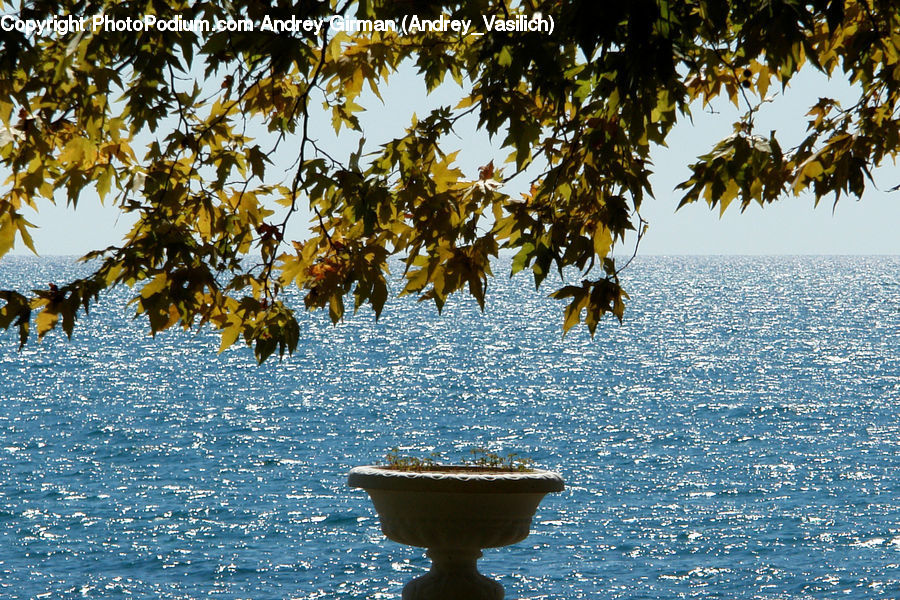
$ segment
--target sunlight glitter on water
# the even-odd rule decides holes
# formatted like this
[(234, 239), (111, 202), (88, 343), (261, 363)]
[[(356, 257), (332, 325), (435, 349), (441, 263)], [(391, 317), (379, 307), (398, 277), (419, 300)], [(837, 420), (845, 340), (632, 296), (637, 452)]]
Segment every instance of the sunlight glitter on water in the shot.
[[(17, 355), (9, 343), (0, 350), (3, 387), (0, 432), (0, 596), (13, 599), (38, 597), (202, 599), (209, 598), (399, 598), (402, 583), (429, 566), (421, 551), (385, 541), (367, 498), (344, 484), (349, 467), (378, 460), (392, 447), (461, 456), (472, 446), (522, 454), (563, 473), (568, 489), (545, 499), (526, 542), (486, 552), (479, 567), (505, 584), (509, 598), (743, 598), (900, 598), (896, 572), (900, 535), (900, 318), (896, 296), (900, 259), (889, 258), (643, 259), (628, 276), (633, 301), (623, 327), (607, 321), (593, 341), (578, 331), (560, 338), (560, 310), (526, 279), (498, 280), (484, 317), (471, 302), (454, 301), (442, 318), (413, 301), (390, 304), (378, 325), (363, 314), (334, 329), (318, 316), (304, 318), (304, 337), (294, 357), (257, 368), (243, 348), (217, 355), (214, 335), (171, 332), (150, 340), (117, 302), (103, 302), (70, 344), (51, 337)], [(1, 265), (6, 282), (24, 279), (34, 263), (9, 261)], [(42, 279), (61, 280), (69, 265), (42, 266)]]

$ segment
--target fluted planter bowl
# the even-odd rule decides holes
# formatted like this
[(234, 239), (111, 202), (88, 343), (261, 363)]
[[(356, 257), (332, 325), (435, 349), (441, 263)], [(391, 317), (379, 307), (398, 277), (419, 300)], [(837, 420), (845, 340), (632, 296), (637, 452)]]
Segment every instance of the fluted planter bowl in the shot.
[(443, 467), (439, 470), (401, 471), (379, 466), (364, 466), (351, 469), (348, 481), (350, 486), (366, 489), (381, 520), (382, 530), (387, 537), (403, 544), (427, 548), (433, 564), (429, 573), (410, 582), (403, 589), (402, 600), (500, 600), (505, 595), (499, 583), (477, 572), (476, 562), (484, 548), (499, 547), (516, 543), (528, 537), (532, 518), (539, 503), (546, 494), (563, 490), (563, 479), (557, 474), (546, 470), (508, 471), (462, 467)]

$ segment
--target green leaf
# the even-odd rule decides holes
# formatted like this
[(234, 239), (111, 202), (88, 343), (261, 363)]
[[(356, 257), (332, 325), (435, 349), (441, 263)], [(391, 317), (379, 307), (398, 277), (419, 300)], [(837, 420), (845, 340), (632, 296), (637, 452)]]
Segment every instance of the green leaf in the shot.
[(373, 282), (373, 287), (370, 299), (371, 304), (375, 313), (376, 319), (379, 318), (388, 297), (388, 289), (384, 280), (380, 278)]
[(527, 242), (521, 245), (521, 247), (518, 253), (514, 257), (512, 261), (511, 276), (514, 275), (523, 270), (527, 267), (535, 247), (533, 243)]
[(102, 203), (110, 191), (114, 170), (110, 165), (108, 165), (101, 169), (96, 182), (96, 188), (99, 196)]
[(40, 339), (55, 327), (59, 319), (59, 314), (56, 310), (46, 307), (38, 313), (35, 321), (37, 329), (38, 337)]
[(342, 296), (338, 294), (333, 294), (329, 299), (329, 313), (332, 323), (336, 324), (343, 318), (344, 310), (344, 305)]
[(264, 179), (266, 168), (266, 163), (270, 162), (267, 156), (263, 153), (258, 145), (254, 145), (248, 150), (247, 159), (251, 167), (252, 175), (262, 180)]
[(218, 351), (220, 353), (233, 345), (241, 335), (243, 332), (243, 327), (242, 323), (231, 323), (221, 331), (221, 342)]
[(10, 213), (0, 215), (0, 256), (4, 255), (14, 247), (16, 230), (17, 230)]
[(580, 288), (578, 293), (574, 295), (572, 302), (566, 307), (563, 328), (564, 334), (580, 322), (582, 312), (587, 305), (588, 299), (587, 290)]

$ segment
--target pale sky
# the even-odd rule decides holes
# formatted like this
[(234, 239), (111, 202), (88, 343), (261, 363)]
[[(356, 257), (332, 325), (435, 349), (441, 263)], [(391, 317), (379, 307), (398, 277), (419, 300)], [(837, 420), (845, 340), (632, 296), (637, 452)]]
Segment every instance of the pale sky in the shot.
[[(641, 255), (727, 254), (748, 255), (789, 254), (900, 254), (900, 192), (887, 193), (870, 186), (861, 202), (844, 196), (832, 212), (832, 199), (826, 197), (815, 210), (811, 197), (786, 196), (782, 201), (764, 208), (752, 204), (743, 215), (735, 204), (722, 216), (699, 203), (675, 212), (680, 195), (673, 188), (688, 175), (687, 165), (733, 131), (730, 127), (740, 113), (725, 101), (715, 107), (716, 115), (696, 107), (693, 122), (683, 121), (670, 137), (669, 147), (657, 149), (653, 155), (655, 173), (652, 179), (656, 198), (646, 200), (641, 212), (651, 226), (640, 247)], [(40, 255), (79, 255), (117, 243), (131, 223), (114, 209), (100, 206), (96, 197), (82, 197), (77, 211), (45, 203), (38, 215), (28, 210), (26, 217), (41, 228), (32, 234)], [(382, 142), (401, 133), (413, 111), (421, 116), (437, 105), (456, 104), (458, 90), (448, 85), (426, 98), (424, 84), (411, 69), (393, 77), (387, 89), (383, 91), (384, 105), (370, 95), (362, 102), (369, 110), (362, 120), (371, 140)], [(833, 84), (814, 73), (807, 72), (798, 77), (792, 87), (765, 106), (757, 119), (759, 133), (766, 135), (774, 127), (785, 149), (797, 142), (805, 129), (805, 111), (821, 96), (849, 98), (847, 85)], [(500, 166), (508, 153), (493, 146), (484, 134), (475, 130), (474, 121), (459, 128), (459, 138), (449, 145), (448, 150), (460, 149), (459, 161), (467, 175), (474, 177), (478, 167), (493, 159)], [(336, 139), (330, 125), (330, 114), (325, 114), (314, 135), (337, 150), (356, 150), (356, 140), (348, 137)], [(900, 184), (900, 168), (889, 163), (877, 172), (876, 182), (883, 191)], [(302, 237), (307, 218), (300, 214), (294, 229), (295, 237)], [(12, 254), (31, 254), (20, 242)], [(630, 244), (616, 249), (616, 254), (631, 254)], [(281, 167), (288, 170), (289, 156)]]

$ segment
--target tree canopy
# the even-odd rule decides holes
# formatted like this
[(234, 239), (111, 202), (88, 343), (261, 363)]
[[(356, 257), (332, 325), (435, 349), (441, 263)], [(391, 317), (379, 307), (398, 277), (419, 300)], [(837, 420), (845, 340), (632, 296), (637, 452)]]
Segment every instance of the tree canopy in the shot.
[[(530, 270), (538, 287), (553, 269), (577, 280), (550, 294), (564, 303), (563, 329), (584, 323), (592, 334), (606, 312), (622, 319), (626, 297), (613, 253), (629, 231), (642, 234), (641, 204), (650, 197), (651, 149), (664, 143), (675, 124), (719, 97), (745, 111), (730, 135), (690, 164), (690, 177), (680, 185), (680, 205), (701, 201), (718, 208), (764, 204), (808, 190), (818, 199), (863, 194), (875, 167), (896, 156), (900, 142), (900, 16), (895, 0), (633, 0), (625, 3), (588, 0), (311, 0), (255, 2), (69, 0), (2, 2), (0, 31), (0, 160), (8, 176), (0, 191), (0, 257), (20, 243), (34, 250), (24, 209), (98, 196), (135, 220), (121, 244), (87, 254), (91, 275), (31, 291), (1, 291), (0, 326), (18, 329), (20, 344), (60, 326), (68, 336), (103, 291), (118, 285), (132, 286), (133, 305), (154, 333), (173, 326), (212, 326), (220, 332), (222, 349), (242, 340), (253, 347), (258, 360), (294, 350), (301, 332), (284, 290), (298, 287), (308, 309), (327, 309), (335, 323), (344, 317), (347, 301), (380, 314), (392, 288), (442, 307), (452, 293), (465, 290), (483, 306), (494, 259), (503, 248), (513, 252), (512, 273)], [(370, 143), (358, 117), (368, 88), (376, 97), (401, 65), (413, 65), (431, 91), (446, 80), (460, 84), (460, 102), (421, 114), (385, 144)], [(777, 132), (758, 131), (753, 120), (770, 91), (787, 85), (802, 67), (851, 82), (858, 98), (851, 106), (823, 97), (808, 109), (805, 138), (794, 148), (781, 147)], [(504, 154), (472, 173), (464, 173), (447, 141), (463, 117), (477, 118), (478, 127), (499, 140)], [(361, 133), (360, 144), (336, 155), (311, 134), (310, 123), (322, 120)], [(305, 239), (288, 239), (288, 223), (306, 213), (314, 217)], [(290, 174), (272, 167), (275, 154), (294, 160)], [(504, 186), (524, 177), (523, 194), (508, 194)], [(401, 264), (402, 276), (390, 274), (389, 263)]]

